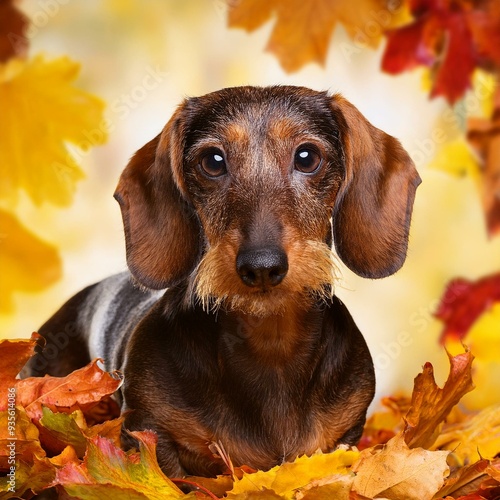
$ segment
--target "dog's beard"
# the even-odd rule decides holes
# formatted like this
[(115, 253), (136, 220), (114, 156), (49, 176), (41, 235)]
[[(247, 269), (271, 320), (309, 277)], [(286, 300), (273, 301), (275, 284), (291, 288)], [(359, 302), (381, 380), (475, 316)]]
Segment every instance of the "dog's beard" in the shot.
[(239, 311), (246, 314), (262, 317), (273, 315), (284, 315), (286, 311), (296, 307), (307, 308), (318, 302), (327, 302), (333, 294), (333, 286), (338, 274), (332, 251), (328, 245), (314, 240), (293, 243), (288, 251), (289, 265), (288, 273), (281, 284), (264, 291), (250, 288), (243, 284), (235, 269), (235, 255), (231, 248), (221, 244), (209, 248), (195, 271), (193, 283), (195, 296), (206, 311), (215, 311), (221, 308), (228, 311)]

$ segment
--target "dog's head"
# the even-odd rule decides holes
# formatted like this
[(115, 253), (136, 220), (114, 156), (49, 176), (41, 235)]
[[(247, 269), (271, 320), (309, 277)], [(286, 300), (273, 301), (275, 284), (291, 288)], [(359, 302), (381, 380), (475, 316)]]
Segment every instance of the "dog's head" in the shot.
[(354, 106), (341, 97), (298, 87), (231, 87), (201, 97), (188, 99), (180, 106), (160, 134), (136, 153), (123, 173), (115, 195), (121, 206), (125, 229), (128, 264), (135, 278), (146, 287), (158, 289), (189, 279), (197, 296), (205, 303), (220, 304), (250, 313), (264, 315), (277, 312), (292, 300), (322, 292), (332, 283), (334, 266), (331, 254), (332, 235), (337, 254), (351, 270), (364, 277), (381, 278), (396, 272), (405, 260), (414, 194), (420, 180), (412, 162), (397, 140), (371, 125)]

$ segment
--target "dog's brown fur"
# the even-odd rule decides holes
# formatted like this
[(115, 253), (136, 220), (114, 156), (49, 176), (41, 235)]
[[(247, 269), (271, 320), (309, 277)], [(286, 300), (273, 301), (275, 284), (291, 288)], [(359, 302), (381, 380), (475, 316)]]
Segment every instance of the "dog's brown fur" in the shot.
[[(109, 368), (124, 370), (125, 380), (120, 397), (128, 429), (153, 428), (159, 435), (158, 458), (167, 474), (216, 474), (224, 465), (210, 450), (210, 443), (220, 441), (235, 464), (266, 468), (319, 448), (326, 451), (340, 443), (355, 444), (359, 438), (374, 391), (373, 365), (365, 342), (345, 307), (333, 294), (336, 267), (332, 255), (332, 240), (341, 259), (360, 276), (380, 278), (396, 272), (405, 260), (413, 198), (419, 179), (412, 162), (397, 140), (369, 124), (356, 108), (341, 97), (298, 87), (230, 88), (183, 102), (160, 134), (136, 153), (123, 173), (116, 192), (123, 214), (129, 267), (136, 281), (144, 287), (169, 290), (138, 317), (134, 312), (145, 299), (129, 283), (116, 290), (102, 328), (96, 333), (94, 316), (111, 281), (93, 286), (80, 296), (81, 312), (72, 313), (80, 332), (73, 345), (81, 350), (83, 338), (89, 344), (89, 355), (102, 353)], [(296, 153), (306, 146), (322, 159), (316, 171), (307, 174), (297, 169)], [(50, 344), (69, 317), (65, 307), (40, 330)], [(205, 158), (215, 151), (225, 160), (226, 171), (211, 177), (202, 167)], [(72, 367), (53, 360), (40, 370), (33, 362), (31, 372), (61, 373)]]

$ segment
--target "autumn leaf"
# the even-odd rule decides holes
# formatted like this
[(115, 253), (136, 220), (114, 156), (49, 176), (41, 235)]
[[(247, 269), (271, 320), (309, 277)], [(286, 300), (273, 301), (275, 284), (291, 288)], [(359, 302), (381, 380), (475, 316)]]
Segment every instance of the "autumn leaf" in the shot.
[[(117, 372), (109, 373), (102, 370), (97, 364), (101, 361), (96, 359), (84, 367), (71, 373), (65, 377), (54, 377), (46, 375), (45, 377), (31, 377), (20, 380), (16, 379), (18, 373), (34, 350), (39, 335), (34, 333), (30, 340), (11, 341), (7, 340), (0, 341), (0, 389), (4, 395), (10, 389), (15, 392), (15, 404), (24, 407), (30, 418), (37, 422), (43, 416), (43, 406), (71, 413), (76, 407), (84, 412), (98, 404), (100, 400), (113, 393), (119, 388), (122, 382), (122, 376)], [(7, 409), (7, 398), (0, 398), (0, 411)]]
[(86, 451), (87, 441), (81, 429), (86, 425), (81, 411), (76, 411), (70, 414), (53, 412), (49, 408), (43, 407), (42, 409), (43, 415), (39, 422), (42, 435), (40, 440), (43, 442), (44, 448), (52, 454), (60, 454), (69, 444), (73, 447), (77, 456), (82, 459)]
[(433, 445), (432, 449), (442, 449), (451, 450), (461, 466), (468, 463), (473, 463), (480, 460), (481, 458), (492, 459), (500, 453), (500, 405), (494, 405), (470, 416), (464, 421), (454, 424), (445, 426)]
[(7, 483), (7, 477), (0, 477), (0, 499), (15, 498), (30, 498), (33, 496), (31, 492), (41, 492), (55, 478), (55, 470), (50, 460), (46, 458), (40, 459), (35, 458), (33, 466), (22, 461), (16, 462), (15, 481), (16, 492), (10, 492)]
[(339, 23), (343, 25), (350, 37), (359, 44), (376, 47), (384, 30), (400, 23), (407, 16), (403, 9), (391, 9), (385, 0), (361, 0), (357, 2), (346, 0), (314, 0), (306, 2), (299, 0), (241, 0), (235, 2), (228, 1), (228, 23), (230, 27), (243, 28), (251, 32), (275, 15), (276, 21), (266, 49), (275, 54), (283, 68), (288, 72), (296, 71), (309, 62), (325, 63), (329, 43), (334, 30)]
[(431, 499), (436, 491), (441, 487), (449, 470), (446, 460), (449, 452), (445, 451), (429, 451), (419, 448), (411, 449), (406, 445), (403, 435), (399, 433), (380, 449), (374, 448), (363, 451), (358, 461), (352, 467), (356, 475), (354, 481), (354, 490), (359, 493), (370, 498), (378, 497), (390, 499), (420, 500)]
[(65, 56), (48, 62), (40, 55), (28, 61), (13, 58), (0, 67), (0, 105), (2, 112), (0, 123), (0, 196), (12, 204), (17, 201), (19, 189), (24, 189), (37, 206), (46, 201), (61, 206), (68, 205), (72, 200), (76, 182), (84, 177), (75, 156), (69, 152), (68, 143), (85, 150), (105, 142), (107, 133), (102, 125), (103, 101), (72, 85), (78, 74), (80, 66)]
[(110, 440), (118, 447), (120, 446), (120, 440), (123, 417), (107, 421), (96, 425), (88, 426), (85, 418), (82, 412), (78, 410), (70, 414), (57, 412), (53, 412), (47, 407), (42, 408), (43, 415), (39, 422), (40, 436), (40, 440), (46, 450), (53, 454), (58, 454), (62, 452), (67, 445), (71, 445), (75, 450), (78, 457), (82, 459), (86, 450), (87, 439), (97, 436), (105, 437)]
[(489, 460), (481, 460), (459, 469), (446, 480), (442, 488), (435, 494), (435, 498), (441, 498), (453, 495), (454, 499), (461, 495), (465, 495), (476, 491), (480, 484), (484, 480), (485, 474), (485, 470), (489, 464)]
[(10, 467), (9, 461), (10, 451), (10, 446), (15, 440), (15, 453), (16, 459), (31, 465), (34, 463), (34, 457), (43, 458), (46, 454), (39, 443), (39, 433), (38, 429), (33, 423), (22, 407), (17, 407), (14, 411), (15, 421), (13, 425), (8, 425), (13, 421), (9, 419), (13, 412), (4, 411), (0, 412), (0, 471), (7, 472)]
[(439, 433), (441, 424), (454, 406), (458, 403), (462, 396), (474, 388), (471, 376), (471, 367), (474, 357), (469, 351), (453, 357), (449, 355), (450, 367), (450, 372), (442, 390), (437, 386), (434, 378), (432, 365), (428, 363), (424, 364), (423, 372), (415, 377), (411, 406), (405, 417), (404, 439), (410, 448), (420, 447), (427, 448), (433, 444)]
[[(463, 404), (469, 411), (478, 411), (500, 403), (500, 394), (498, 390), (498, 380), (500, 380), (500, 345), (498, 341), (500, 329), (500, 302), (495, 302), (491, 308), (483, 313), (474, 323), (468, 332), (466, 339), (468, 347), (475, 354), (474, 367), (474, 381), (476, 389), (464, 397)], [(446, 349), (452, 353), (463, 352), (462, 341), (454, 341), (449, 338), (446, 342)]]
[[(7, 394), (9, 389), (13, 388), (17, 376), (21, 370), (34, 353), (37, 344), (37, 340), (42, 337), (38, 334), (34, 333), (30, 340), (0, 340), (0, 394)], [(7, 409), (8, 402), (6, 398), (0, 398), (0, 411)]]
[(489, 235), (492, 236), (500, 232), (500, 87), (498, 87), (494, 95), (493, 105), (494, 107), (491, 116), (489, 120), (478, 118), (469, 118), (467, 126), (467, 140), (471, 144), (480, 160), (481, 180), (480, 187), (481, 198), (486, 219), (486, 223)]
[(442, 146), (427, 166), (440, 170), (457, 177), (468, 176), (475, 184), (482, 203), (488, 235), (493, 238), (500, 230), (500, 89), (496, 84), (494, 76), (481, 72), (474, 76), (474, 89), (471, 93), (471, 97), (478, 101), (482, 109), (481, 116), (467, 116), (466, 127), (467, 131), (465, 135), (461, 115), (461, 106), (457, 106), (456, 111), (449, 110), (441, 116), (436, 129), (444, 136), (451, 139)]
[(16, 291), (29, 292), (38, 292), (51, 285), (61, 278), (62, 272), (62, 263), (57, 249), (39, 238), (23, 225), (19, 221), (16, 217), (0, 209), (0, 267), (2, 275), (0, 282), (0, 294), (2, 298), (0, 302), (0, 313), (10, 313), (13, 309), (13, 296)]
[(387, 32), (387, 44), (382, 63), (382, 70), (392, 74), (397, 74), (421, 66), (432, 68), (434, 82), (430, 97), (442, 95), (451, 103), (462, 97), (466, 90), (471, 87), (471, 80), (474, 70), (479, 67), (490, 70), (492, 66), (500, 66), (500, 5), (495, 0), (474, 3), (463, 1), (443, 0), (411, 0), (409, 4), (414, 20), (409, 24)]
[(58, 377), (46, 376), (42, 378), (38, 377), (32, 377), (17, 381), (16, 387), (17, 399), (19, 405), (24, 406), (28, 414), (35, 420), (39, 420), (43, 414), (43, 406), (62, 411), (72, 412), (77, 407), (84, 412), (97, 404), (100, 400), (116, 391), (122, 383), (122, 376), (117, 373), (109, 373), (102, 370), (97, 364), (102, 360), (96, 359), (84, 367), (71, 373), (65, 377)]
[(2, 0), (0, 3), (0, 64), (15, 56), (24, 56), (28, 47), (28, 41), (24, 34), (28, 24), (28, 20), (25, 15), (20, 12), (12, 0)]
[(441, 344), (448, 340), (462, 340), (470, 329), (479, 316), (492, 307), (493, 303), (500, 301), (500, 272), (480, 279), (474, 282), (460, 278), (455, 279), (448, 284), (442, 298), (435, 315), (439, 319), (443, 321), (445, 326), (441, 334)]
[(149, 431), (131, 433), (139, 443), (139, 459), (132, 457), (116, 446), (108, 439), (97, 436), (89, 440), (86, 454), (82, 464), (70, 462), (61, 469), (57, 471), (54, 485), (64, 489), (67, 494), (83, 500), (105, 498), (158, 499), (195, 498), (195, 494), (185, 495), (176, 487), (174, 483), (163, 474), (156, 460), (156, 435)]
[(310, 457), (304, 456), (298, 458), (292, 463), (287, 463), (273, 468), (268, 471), (261, 471), (251, 474), (244, 474), (242, 478), (234, 482), (233, 488), (228, 494), (228, 498), (239, 498), (237, 495), (253, 491), (258, 492), (265, 488), (286, 499), (293, 499), (297, 491), (307, 487), (312, 481), (331, 476), (346, 475), (353, 479), (349, 469), (359, 455), (358, 451), (339, 449), (331, 453), (327, 454), (318, 453)]

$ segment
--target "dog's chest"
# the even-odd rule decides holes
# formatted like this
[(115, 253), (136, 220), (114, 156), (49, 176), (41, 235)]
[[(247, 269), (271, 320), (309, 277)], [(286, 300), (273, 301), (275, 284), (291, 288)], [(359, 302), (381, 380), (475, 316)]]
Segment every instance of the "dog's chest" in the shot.
[[(297, 378), (291, 377), (288, 372), (278, 373), (268, 373), (263, 368), (258, 376), (251, 379), (238, 380), (235, 374), (227, 373), (227, 380), (221, 381), (221, 386), (211, 394), (211, 408), (207, 410), (208, 404), (196, 409), (195, 413), (204, 412), (202, 435), (197, 440), (199, 456), (207, 456), (207, 447), (214, 443), (220, 444), (236, 466), (247, 465), (255, 468), (265, 470), (301, 455), (314, 453), (318, 449), (325, 451), (331, 450), (335, 442), (346, 431), (336, 424), (335, 412), (339, 410), (328, 404), (320, 407), (315, 392), (304, 386), (300, 387)], [(193, 443), (192, 435), (188, 439), (190, 447)]]

